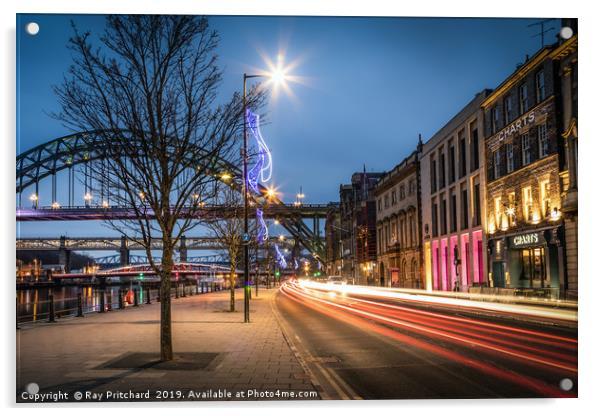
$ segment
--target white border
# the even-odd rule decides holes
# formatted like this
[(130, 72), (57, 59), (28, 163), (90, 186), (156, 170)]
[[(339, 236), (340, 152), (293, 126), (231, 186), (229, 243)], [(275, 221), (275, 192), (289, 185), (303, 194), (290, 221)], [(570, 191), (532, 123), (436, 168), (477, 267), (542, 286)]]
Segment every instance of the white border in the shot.
[[(21, 0), (13, 3), (2, 2), (0, 16), (3, 32), (2, 48), (0, 116), (3, 130), (1, 190), (3, 197), (0, 206), (4, 223), (0, 259), (3, 266), (2, 280), (1, 325), (3, 330), (2, 357), (6, 360), (0, 386), (3, 406), (11, 407), (10, 413), (19, 411), (14, 406), (14, 350), (15, 330), (11, 319), (14, 289), (12, 278), (14, 259), (14, 203), (12, 197), (14, 175), (15, 131), (15, 13), (129, 13), (274, 15), (285, 14), (293, 15), (404, 16), (545, 17), (579, 17), (580, 56), (579, 75), (581, 86), (579, 101), (580, 119), (579, 129), (583, 136), (580, 152), (581, 222), (580, 233), (580, 350), (579, 399), (572, 400), (376, 401), (362, 403), (352, 402), (338, 402), (299, 404), (274, 403), (230, 404), (218, 403), (178, 406), (175, 412), (221, 414), (239, 412), (247, 414), (302, 414), (329, 409), (354, 414), (364, 414), (370, 407), (382, 412), (458, 415), (504, 415), (530, 412), (549, 415), (592, 414), (600, 394), (600, 326), (599, 294), (602, 290), (602, 275), (593, 258), (599, 249), (593, 236), (599, 233), (600, 223), (597, 203), (599, 199), (599, 161), (602, 139), (594, 127), (594, 121), (601, 116), (593, 113), (601, 106), (594, 98), (600, 97), (600, 62), (600, 15), (591, 1), (584, 5), (574, 1), (539, 1), (511, 0), (491, 2), (461, 0), (443, 1), (394, 2), (381, 0), (358, 1), (296, 0), (199, 0), (139, 1), (107, 0), (91, 2), (62, 0)], [(33, 411), (63, 415), (72, 411), (106, 415), (110, 412), (119, 412), (115, 405), (106, 405), (92, 409), (70, 406), (49, 406)], [(144, 413), (164, 413), (160, 406), (131, 404), (125, 412), (134, 412), (133, 407), (142, 407)]]

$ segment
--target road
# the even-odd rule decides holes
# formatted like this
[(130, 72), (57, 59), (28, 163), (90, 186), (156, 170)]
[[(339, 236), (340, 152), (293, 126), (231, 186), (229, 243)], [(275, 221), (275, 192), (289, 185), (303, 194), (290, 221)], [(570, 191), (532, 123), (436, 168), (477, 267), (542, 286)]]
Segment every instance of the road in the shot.
[[(525, 313), (492, 309), (480, 306), (477, 301), (467, 305), (450, 305), (414, 299), (394, 299), (359, 291), (352, 293), (335, 288), (300, 282), (288, 282), (283, 284), (275, 300), (274, 307), (289, 340), (326, 399), (394, 399), (473, 398), (575, 397), (577, 393), (577, 322), (549, 316), (524, 306)], [(573, 386), (565, 391), (561, 387), (573, 382)]]

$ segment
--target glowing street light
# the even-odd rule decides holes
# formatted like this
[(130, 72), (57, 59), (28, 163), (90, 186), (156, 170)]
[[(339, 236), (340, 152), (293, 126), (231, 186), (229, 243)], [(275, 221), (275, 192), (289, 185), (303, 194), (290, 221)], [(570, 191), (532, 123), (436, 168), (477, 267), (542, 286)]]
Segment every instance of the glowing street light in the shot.
[(265, 196), (268, 200), (272, 200), (276, 197), (277, 193), (275, 188), (273, 186), (269, 186), (266, 190), (264, 194)]
[(278, 241), (284, 241), (285, 239), (284, 235), (280, 234), (282, 235), (279, 235), (278, 239), (280, 240)]
[(92, 195), (88, 192), (87, 191), (83, 198), (85, 202), (86, 207), (87, 205), (88, 207), (92, 199)]
[(56, 202), (53, 202), (51, 206), (53, 210), (54, 209), (59, 209), (60, 207), (60, 206), (59, 202), (55, 201)]
[(39, 201), (38, 195), (35, 193), (33, 193), (29, 198), (32, 203), (34, 208), (37, 208), (38, 204), (38, 199)]
[[(248, 216), (249, 203), (248, 192), (248, 163), (247, 140), (247, 80), (253, 78), (269, 78), (274, 85), (281, 85), (286, 79), (286, 72), (282, 62), (282, 56), (280, 55), (276, 66), (271, 68), (271, 72), (267, 72), (262, 74), (243, 74), (243, 153), (243, 184), (244, 206), (244, 234), (248, 235), (249, 231)], [(243, 252), (244, 256), (244, 323), (250, 322), (250, 298), (251, 286), (249, 280), (249, 246), (245, 243)]]

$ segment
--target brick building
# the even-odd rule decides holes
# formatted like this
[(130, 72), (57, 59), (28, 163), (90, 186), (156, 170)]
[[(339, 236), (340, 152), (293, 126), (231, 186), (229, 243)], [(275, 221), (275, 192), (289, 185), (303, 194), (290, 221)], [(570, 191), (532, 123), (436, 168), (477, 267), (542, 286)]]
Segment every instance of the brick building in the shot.
[[(340, 246), (338, 246), (341, 256), (336, 267), (339, 274), (352, 279), (357, 284), (372, 284), (374, 280), (374, 266), (376, 262), (376, 208), (373, 190), (378, 180), (384, 173), (378, 172), (368, 172), (364, 171), (354, 173), (351, 178), (351, 184), (340, 184), (340, 211), (339, 215), (340, 226), (329, 225), (331, 229), (339, 231), (338, 236), (334, 231), (327, 238), (338, 238)], [(333, 241), (326, 244), (334, 246)]]
[(559, 127), (559, 115), (555, 63), (551, 57), (552, 47), (544, 47), (534, 56), (516, 69), (482, 104), (485, 118), (486, 143), (485, 152), (487, 168), (487, 199), (486, 203), (489, 258), (489, 285), (498, 288), (509, 288), (513, 293), (522, 292), (536, 295), (557, 297), (564, 288), (565, 275), (564, 252), (562, 241), (564, 228), (562, 215), (560, 174), (564, 161), (564, 150), (560, 140)]
[(375, 188), (376, 205), (378, 284), (382, 286), (412, 288), (423, 288), (421, 249), (422, 241), (421, 237), (419, 172), (419, 158), (422, 145), (420, 140), (417, 149), (390, 171), (380, 178)]

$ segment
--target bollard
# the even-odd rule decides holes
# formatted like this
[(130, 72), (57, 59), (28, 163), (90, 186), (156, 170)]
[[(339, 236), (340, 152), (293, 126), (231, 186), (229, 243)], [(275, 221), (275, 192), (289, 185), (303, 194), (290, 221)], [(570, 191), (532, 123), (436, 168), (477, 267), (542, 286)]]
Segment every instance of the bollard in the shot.
[(124, 296), (123, 289), (119, 289), (119, 309), (124, 309), (125, 307)]
[(195, 294), (198, 295), (199, 293), (198, 281), (196, 281), (195, 288)]
[(159, 287), (157, 291), (157, 302), (160, 302), (161, 300), (161, 288)]
[(147, 287), (146, 290), (146, 304), (151, 304), (151, 301), (150, 288)]
[(49, 317), (48, 322), (55, 322), (55, 312), (54, 303), (53, 294), (50, 294), (49, 297)]
[(175, 298), (178, 299), (179, 297), (179, 284), (176, 283), (175, 288)]
[(137, 287), (136, 289), (135, 287), (133, 291), (134, 293), (134, 305), (135, 307), (139, 306), (138, 291)]
[(187, 287), (186, 283), (183, 283), (182, 286), (182, 293), (183, 293), (182, 297), (186, 297), (187, 295)]
[(99, 313), (104, 313), (105, 311), (105, 295), (104, 290), (100, 290), (100, 304)]
[(77, 309), (77, 317), (83, 317), (83, 309), (82, 294), (78, 292), (77, 299), (78, 304)]

